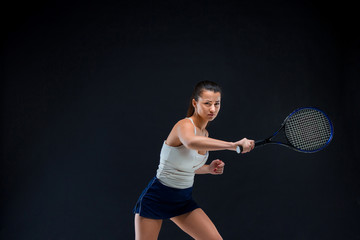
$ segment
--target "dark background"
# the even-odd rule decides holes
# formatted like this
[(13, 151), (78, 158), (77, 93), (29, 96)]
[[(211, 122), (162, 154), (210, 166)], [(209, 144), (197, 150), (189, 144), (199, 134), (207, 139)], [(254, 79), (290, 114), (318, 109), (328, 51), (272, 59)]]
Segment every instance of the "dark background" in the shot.
[[(314, 106), (324, 110), (334, 122), (335, 134), (332, 143), (323, 151), (313, 154), (301, 154), (282, 147), (268, 146), (240, 156), (231, 151), (211, 152), (209, 160), (220, 158), (226, 163), (225, 173), (220, 176), (202, 175), (195, 178), (194, 197), (214, 222), (225, 239), (360, 239), (360, 170), (358, 146), (359, 123), (359, 20), (355, 5), (348, 1), (337, 2), (303, 1), (183, 1), (122, 1), (114, 2), (40, 1), (16, 2), (3, 6), (1, 53), (2, 104), (1, 215), (0, 238), (5, 240), (32, 239), (66, 240), (71, 239), (134, 239), (132, 209), (141, 191), (155, 174), (163, 141), (175, 123), (185, 116), (190, 95), (196, 82), (207, 79), (218, 82), (223, 87), (222, 108), (218, 117), (209, 127), (210, 136), (232, 142), (243, 137), (259, 139), (267, 136), (279, 127), (284, 118), (297, 107)], [(159, 239), (190, 239), (169, 221), (164, 221)]]

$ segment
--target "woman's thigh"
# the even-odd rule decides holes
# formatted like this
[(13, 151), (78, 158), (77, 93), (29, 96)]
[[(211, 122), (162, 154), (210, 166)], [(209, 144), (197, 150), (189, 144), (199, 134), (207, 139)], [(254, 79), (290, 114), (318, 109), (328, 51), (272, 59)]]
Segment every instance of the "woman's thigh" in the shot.
[(162, 222), (162, 220), (145, 218), (146, 217), (141, 217), (139, 214), (135, 214), (135, 239), (138, 240), (154, 240), (158, 239), (158, 236), (161, 228)]
[(221, 240), (222, 238), (215, 226), (210, 219), (202, 209), (198, 208), (185, 214), (172, 218), (171, 219), (174, 223), (178, 225), (183, 231), (187, 233), (192, 237), (197, 240)]

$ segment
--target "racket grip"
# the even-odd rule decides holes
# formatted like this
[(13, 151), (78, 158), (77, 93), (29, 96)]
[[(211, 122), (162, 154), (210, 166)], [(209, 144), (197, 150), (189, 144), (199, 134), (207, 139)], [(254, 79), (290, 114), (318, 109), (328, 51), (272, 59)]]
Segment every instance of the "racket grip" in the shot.
[(243, 147), (241, 146), (237, 146), (236, 151), (239, 155), (243, 150)]

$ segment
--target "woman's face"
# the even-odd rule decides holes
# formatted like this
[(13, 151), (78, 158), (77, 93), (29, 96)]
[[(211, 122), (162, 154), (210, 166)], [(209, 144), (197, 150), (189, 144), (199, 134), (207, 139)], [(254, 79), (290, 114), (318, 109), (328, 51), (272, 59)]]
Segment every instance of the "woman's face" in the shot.
[(220, 106), (221, 96), (220, 92), (215, 92), (207, 90), (203, 90), (197, 101), (196, 102), (193, 98), (193, 105), (197, 114), (198, 115), (204, 119), (208, 121), (211, 121), (215, 119), (220, 109)]

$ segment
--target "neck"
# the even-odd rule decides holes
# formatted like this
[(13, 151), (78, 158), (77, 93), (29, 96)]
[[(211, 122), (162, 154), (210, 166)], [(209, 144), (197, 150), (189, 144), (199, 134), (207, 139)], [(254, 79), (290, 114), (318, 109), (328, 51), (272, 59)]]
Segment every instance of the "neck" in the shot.
[(208, 123), (208, 121), (203, 119), (199, 116), (195, 114), (194, 114), (190, 117), (193, 119), (194, 123), (200, 130), (204, 130), (206, 127)]

